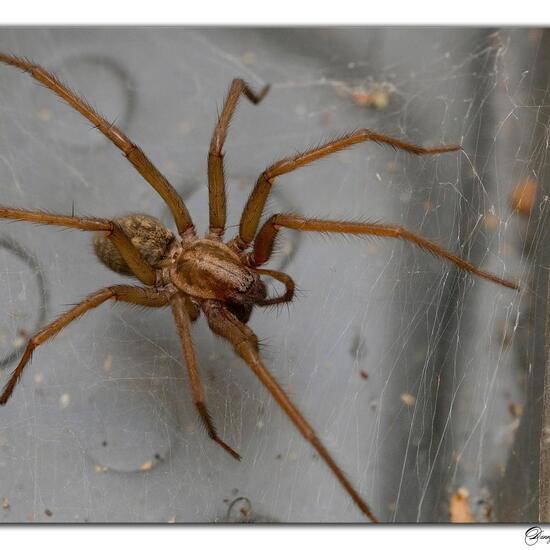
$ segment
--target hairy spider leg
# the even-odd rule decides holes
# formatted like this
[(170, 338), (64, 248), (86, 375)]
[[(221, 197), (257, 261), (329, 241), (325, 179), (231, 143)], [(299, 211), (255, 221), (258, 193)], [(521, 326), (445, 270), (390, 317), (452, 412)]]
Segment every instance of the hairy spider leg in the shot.
[(276, 178), (332, 154), (359, 143), (370, 141), (380, 144), (385, 144), (397, 149), (403, 150), (411, 154), (420, 155), (436, 154), (460, 150), (460, 145), (443, 145), (432, 147), (423, 147), (397, 139), (393, 137), (366, 129), (360, 129), (333, 140), (327, 142), (322, 145), (283, 159), (269, 166), (259, 177), (247, 201), (240, 220), (239, 236), (232, 241), (233, 246), (241, 250), (246, 249), (254, 239), (266, 201)]
[(295, 284), (292, 278), (286, 274), (282, 272), (271, 270), (255, 268), (255, 271), (261, 275), (267, 275), (281, 282), (285, 287), (285, 294), (271, 298), (266, 298), (258, 301), (255, 305), (262, 306), (267, 306), (280, 304), (292, 301), (295, 291)]
[(226, 216), (226, 199), (223, 148), (230, 123), (241, 94), (246, 96), (253, 104), (258, 104), (266, 95), (270, 86), (266, 85), (257, 95), (242, 79), (234, 79), (231, 84), (212, 136), (208, 157), (209, 214), (209, 233), (221, 238), (225, 230)]
[(46, 326), (30, 338), (19, 363), (4, 387), (0, 396), (0, 405), (5, 405), (12, 393), (26, 366), (30, 360), (35, 349), (49, 339), (56, 335), (69, 324), (83, 315), (88, 311), (95, 308), (110, 299), (150, 307), (162, 307), (168, 305), (168, 299), (166, 295), (162, 294), (151, 288), (146, 288), (127, 285), (115, 285), (97, 291)]
[(108, 233), (108, 237), (118, 249), (122, 256), (137, 278), (146, 285), (154, 285), (156, 281), (156, 274), (154, 269), (144, 260), (139, 252), (118, 224), (110, 220), (99, 218), (69, 216), (54, 214), (38, 211), (33, 211), (9, 207), (0, 205), (0, 218), (12, 219), (18, 221), (28, 221), (39, 224), (60, 226), (77, 229), (84, 231), (104, 231)]
[(315, 219), (286, 214), (276, 214), (267, 220), (259, 232), (254, 242), (253, 250), (249, 256), (249, 264), (258, 266), (268, 261), (271, 255), (276, 237), (281, 228), (287, 228), (299, 231), (334, 233), (344, 233), (358, 235), (366, 235), (395, 238), (410, 242), (418, 246), (422, 249), (448, 261), (465, 271), (508, 288), (515, 289), (519, 288), (516, 283), (500, 278), (493, 274), (479, 269), (469, 262), (431, 241), (420, 236), (400, 226), (379, 224)]
[(180, 337), (185, 362), (187, 369), (190, 382), (193, 401), (204, 423), (210, 438), (218, 444), (235, 459), (240, 460), (240, 455), (235, 451), (218, 436), (210, 414), (206, 406), (204, 392), (199, 373), (198, 364), (190, 332), (190, 320), (189, 315), (186, 309), (185, 299), (181, 293), (177, 293), (172, 296), (170, 301), (174, 318)]
[(171, 211), (180, 235), (194, 234), (194, 226), (190, 215), (182, 199), (165, 177), (154, 165), (139, 147), (130, 140), (119, 128), (105, 120), (89, 103), (71, 90), (54, 75), (43, 68), (27, 59), (0, 53), (0, 62), (17, 68), (27, 73), (57, 95), (87, 119), (108, 139), (122, 151), (124, 155), (142, 176), (157, 192), (163, 199)]
[(233, 347), (235, 351), (247, 364), (283, 410), (303, 436), (315, 449), (362, 512), (373, 522), (378, 522), (377, 518), (370, 510), (368, 506), (354, 488), (351, 483), (319, 439), (313, 429), (266, 368), (261, 359), (258, 349), (258, 340), (256, 336), (248, 326), (238, 320), (236, 316), (231, 313), (218, 302), (212, 301), (204, 301), (203, 310), (207, 318), (209, 325), (214, 332), (227, 340)]

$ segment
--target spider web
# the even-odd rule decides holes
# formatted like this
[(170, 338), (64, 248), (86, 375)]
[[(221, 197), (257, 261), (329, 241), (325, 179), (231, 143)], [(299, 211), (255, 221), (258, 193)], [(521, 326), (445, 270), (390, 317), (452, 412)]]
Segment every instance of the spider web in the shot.
[[(382, 521), (446, 521), (465, 504), (475, 521), (535, 521), (538, 508), (538, 459), (548, 245), (547, 145), (548, 141), (548, 33), (534, 29), (55, 29), (3, 29), (0, 50), (30, 57), (56, 72), (135, 139), (182, 193), (201, 232), (207, 227), (206, 154), (216, 114), (231, 79), (240, 75), (257, 87), (271, 81), (270, 96), (257, 108), (243, 100), (231, 128), (226, 148), (230, 219), (227, 235), (232, 236), (254, 179), (272, 161), (346, 131), (365, 126), (421, 144), (460, 143), (465, 152), (417, 159), (373, 144), (361, 145), (279, 179), (267, 213), (289, 211), (335, 219), (374, 219), (399, 224), (432, 239), (497, 275), (522, 282), (520, 294), (459, 273), (452, 266), (402, 242), (285, 233), (274, 266), (284, 267), (302, 291), (288, 310), (255, 312), (250, 324), (262, 341), (266, 362)], [(243, 521), (318, 522), (361, 522), (362, 516), (327, 469), (248, 370), (200, 319), (193, 333), (210, 409), (221, 436), (245, 457), (238, 464), (208, 440), (193, 407), (175, 330), (169, 312), (101, 306), (37, 351), (10, 403), (0, 411), (0, 521), (181, 522)], [(0, 67), (0, 180), (3, 204), (106, 217), (145, 211), (171, 225), (168, 209), (112, 146), (53, 96), (11, 68)], [(124, 280), (95, 262), (88, 234), (3, 222), (0, 233), (33, 255), (30, 263), (7, 246), (0, 248), (0, 352), (5, 356), (20, 348), (44, 315), (49, 320), (96, 288)], [(538, 185), (534, 208), (524, 217), (511, 209), (511, 193)], [(35, 275), (44, 277), (48, 301)], [(0, 373), (5, 381), (13, 362)]]

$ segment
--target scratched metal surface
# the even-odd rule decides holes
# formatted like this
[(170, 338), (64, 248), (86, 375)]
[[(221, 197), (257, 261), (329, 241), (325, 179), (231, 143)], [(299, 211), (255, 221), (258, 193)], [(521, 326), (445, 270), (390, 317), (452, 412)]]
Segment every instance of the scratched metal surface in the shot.
[[(367, 126), (421, 143), (459, 142), (466, 152), (434, 158), (414, 158), (372, 145), (360, 146), (280, 179), (268, 212), (291, 211), (334, 218), (375, 219), (404, 224), (504, 276), (527, 279), (541, 264), (541, 218), (534, 216), (525, 223), (535, 231), (532, 265), (522, 259), (523, 225), (510, 213), (508, 197), (514, 184), (531, 171), (543, 170), (545, 160), (533, 152), (533, 110), (518, 108), (519, 98), (532, 98), (533, 83), (522, 77), (542, 37), (527, 30), (445, 29), (295, 29), (3, 28), (0, 49), (39, 61), (67, 81), (138, 142), (183, 195), (200, 230), (207, 228), (206, 154), (217, 111), (232, 77), (242, 76), (255, 86), (273, 83), (269, 96), (256, 108), (242, 100), (226, 145), (230, 216), (228, 235), (234, 234), (239, 212), (257, 175), (270, 162), (347, 130)], [(494, 519), (502, 484), (513, 487), (515, 475), (504, 467), (522, 421), (509, 415), (510, 404), (523, 402), (531, 378), (515, 348), (502, 333), (514, 334), (523, 311), (521, 295), (458, 274), (448, 265), (402, 243), (286, 234), (280, 254), (271, 265), (285, 268), (303, 292), (287, 311), (256, 311), (250, 324), (264, 342), (265, 360), (382, 521), (448, 521), (450, 496), (461, 487), (469, 490), (471, 511), (478, 522)], [(105, 305), (72, 325), (37, 351), (10, 403), (0, 413), (0, 521), (117, 522), (211, 522), (215, 521), (362, 522), (360, 512), (243, 364), (199, 320), (193, 334), (207, 391), (208, 403), (221, 435), (244, 456), (239, 464), (212, 444), (199, 424), (190, 397), (176, 333), (168, 311), (143, 311)], [(111, 144), (52, 95), (13, 68), (0, 67), (0, 202), (16, 206), (107, 217), (130, 212), (147, 212), (170, 224), (168, 209)], [(8, 223), (0, 225), (0, 350), (5, 357), (20, 350), (27, 333), (99, 287), (125, 280), (95, 262), (88, 234)], [(531, 503), (515, 506), (519, 519), (534, 519)], [(247, 505), (242, 515), (230, 503), (242, 496)], [(538, 324), (525, 333), (522, 345), (529, 347)], [(364, 105), (375, 90), (379, 107)], [(537, 500), (532, 482), (525, 501)], [(5, 381), (14, 357), (0, 371)]]

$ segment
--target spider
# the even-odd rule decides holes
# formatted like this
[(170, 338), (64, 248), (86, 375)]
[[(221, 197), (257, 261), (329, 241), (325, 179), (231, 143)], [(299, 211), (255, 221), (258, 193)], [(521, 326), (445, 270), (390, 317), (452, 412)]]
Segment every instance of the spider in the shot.
[[(259, 352), (257, 337), (247, 324), (253, 308), (281, 304), (293, 300), (295, 285), (290, 275), (261, 267), (271, 258), (277, 235), (282, 228), (300, 231), (380, 236), (404, 240), (454, 264), (462, 270), (509, 288), (518, 289), (517, 285), (480, 269), (431, 241), (400, 226), (309, 218), (281, 213), (273, 215), (259, 228), (266, 201), (277, 178), (322, 158), (359, 143), (372, 141), (417, 155), (436, 154), (461, 150), (459, 145), (424, 147), (366, 129), (360, 129), (274, 163), (261, 173), (242, 212), (238, 235), (224, 243), (226, 207), (223, 146), (231, 119), (242, 94), (255, 105), (259, 103), (270, 89), (268, 84), (258, 94), (240, 78), (232, 81), (212, 136), (208, 157), (209, 231), (203, 238), (198, 238), (191, 217), (181, 197), (139, 147), (114, 125), (108, 122), (86, 102), (51, 73), (27, 59), (0, 53), (0, 61), (28, 73), (84, 116), (119, 149), (140, 174), (157, 192), (169, 207), (177, 229), (176, 235), (151, 216), (139, 214), (111, 219), (70, 216), (0, 206), (0, 218), (67, 227), (96, 233), (94, 244), (97, 258), (112, 271), (137, 278), (145, 286), (115, 285), (96, 291), (31, 337), (17, 366), (0, 394), (0, 405), (6, 404), (35, 349), (88, 311), (109, 300), (119, 301), (149, 307), (170, 307), (179, 334), (194, 403), (211, 439), (234, 458), (240, 460), (239, 454), (220, 438), (207, 408), (190, 330), (191, 323), (203, 312), (211, 330), (229, 342), (323, 460), (361, 511), (373, 522), (379, 521), (320, 440), (311, 426), (265, 366)], [(262, 276), (270, 277), (282, 283), (286, 291), (279, 295), (269, 297)]]

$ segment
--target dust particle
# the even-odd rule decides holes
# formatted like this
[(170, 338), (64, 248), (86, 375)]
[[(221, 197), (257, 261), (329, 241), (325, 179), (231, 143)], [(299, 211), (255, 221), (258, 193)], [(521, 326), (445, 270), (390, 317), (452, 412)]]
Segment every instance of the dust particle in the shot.
[(5, 497), (4, 497), (1, 502), (1, 505), (2, 509), (7, 510), (9, 509), (10, 505), (8, 499)]
[(59, 400), (61, 410), (62, 409), (64, 409), (68, 407), (71, 401), (70, 395), (67, 393), (63, 393), (65, 394), (62, 394)]

